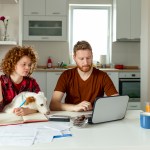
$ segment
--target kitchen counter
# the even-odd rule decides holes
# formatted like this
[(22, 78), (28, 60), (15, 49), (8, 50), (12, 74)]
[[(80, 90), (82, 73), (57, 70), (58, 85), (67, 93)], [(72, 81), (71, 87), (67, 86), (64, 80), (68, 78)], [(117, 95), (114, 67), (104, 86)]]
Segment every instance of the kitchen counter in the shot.
[[(122, 69), (108, 68), (100, 68), (100, 70), (107, 72), (140, 72), (140, 69)], [(62, 72), (68, 69), (65, 68), (49, 68), (45, 69), (41, 68), (38, 68), (34, 71), (39, 72)]]
[[(139, 119), (141, 110), (128, 110), (126, 116), (123, 120), (104, 123), (101, 124), (89, 125), (85, 128), (74, 128), (76, 127), (71, 128), (72, 137), (68, 137), (55, 139), (51, 142), (50, 143), (46, 143), (36, 144), (29, 147), (17, 146), (0, 146), (1, 150), (27, 150), (25, 149), (32, 150), (50, 150), (48, 149), (55, 150), (107, 150), (149, 150), (150, 148), (150, 141), (149, 143), (150, 135), (150, 130), (141, 128)], [(84, 112), (71, 112), (63, 111), (59, 112), (51, 112), (51, 114), (57, 114), (74, 116), (83, 114)], [(89, 113), (90, 112), (85, 112), (85, 113)], [(44, 123), (43, 121), (43, 125), (44, 127)], [(37, 124), (39, 123), (35, 123), (35, 125)]]

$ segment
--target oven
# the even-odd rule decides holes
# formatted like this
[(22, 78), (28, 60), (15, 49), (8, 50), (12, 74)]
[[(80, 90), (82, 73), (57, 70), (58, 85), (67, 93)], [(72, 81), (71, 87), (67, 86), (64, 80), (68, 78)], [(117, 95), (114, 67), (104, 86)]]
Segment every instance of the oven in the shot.
[(128, 95), (129, 97), (128, 109), (139, 109), (141, 108), (140, 103), (140, 73), (138, 72), (120, 72), (119, 75), (119, 94), (122, 95)]

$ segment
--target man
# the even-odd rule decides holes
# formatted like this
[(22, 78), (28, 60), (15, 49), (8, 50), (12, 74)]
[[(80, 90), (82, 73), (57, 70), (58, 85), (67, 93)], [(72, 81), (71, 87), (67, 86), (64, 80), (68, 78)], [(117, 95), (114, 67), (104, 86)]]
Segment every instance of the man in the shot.
[[(73, 58), (76, 63), (77, 67), (67, 70), (63, 72), (58, 80), (58, 81), (53, 93), (50, 105), (50, 109), (56, 111), (60, 110), (73, 111), (87, 111), (92, 110), (93, 104), (97, 96), (98, 97), (103, 97), (104, 93), (108, 96), (113, 96), (118, 95), (118, 93), (115, 88), (113, 83), (108, 75), (104, 72), (98, 69), (94, 68), (92, 63), (93, 59), (92, 49), (89, 43), (85, 41), (79, 41), (75, 44), (74, 49), (74, 54)], [(66, 93), (65, 103), (62, 103), (61, 101), (65, 93)]]

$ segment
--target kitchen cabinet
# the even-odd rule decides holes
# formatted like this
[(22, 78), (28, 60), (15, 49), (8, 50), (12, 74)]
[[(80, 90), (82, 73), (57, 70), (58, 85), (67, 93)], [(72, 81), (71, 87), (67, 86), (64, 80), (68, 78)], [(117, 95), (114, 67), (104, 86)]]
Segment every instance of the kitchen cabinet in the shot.
[(47, 97), (49, 101), (49, 104), (51, 99), (51, 98), (55, 87), (57, 83), (58, 79), (62, 73), (63, 72), (48, 72), (47, 75)]
[[(66, 41), (67, 39), (67, 27), (68, 9), (68, 5), (67, 0), (24, 0), (23, 3), (23, 40), (28, 41)], [(35, 6), (36, 4), (36, 8)]]
[(118, 40), (123, 41), (125, 40), (138, 41), (140, 40), (141, 28), (141, 0), (114, 0), (113, 7), (113, 39), (114, 41)]
[(45, 5), (44, 0), (23, 0), (23, 14), (26, 15), (45, 15)]
[[(23, 3), (24, 15), (67, 15), (67, 0), (54, 0), (56, 1), (52, 0), (24, 0)], [(35, 6), (36, 4), (36, 8)]]
[(57, 83), (57, 81), (60, 76), (62, 72), (48, 72), (47, 75), (47, 95), (48, 99), (51, 99), (52, 94)]
[(107, 72), (107, 73), (113, 82), (115, 86), (117, 91), (119, 92), (119, 73), (117, 72)]
[(33, 72), (33, 74), (31, 75), (35, 80), (36, 78), (37, 83), (38, 83), (42, 92), (44, 92), (44, 93), (47, 98), (47, 73), (45, 72)]
[(68, 6), (67, 1), (69, 0), (54, 0), (56, 1), (52, 0), (46, 0), (46, 15), (62, 15), (67, 16), (68, 10)]
[(24, 29), (23, 40), (38, 41), (65, 41), (67, 38), (67, 28), (66, 23), (67, 21), (65, 16), (41, 16), (43, 17), (35, 16), (24, 16)]

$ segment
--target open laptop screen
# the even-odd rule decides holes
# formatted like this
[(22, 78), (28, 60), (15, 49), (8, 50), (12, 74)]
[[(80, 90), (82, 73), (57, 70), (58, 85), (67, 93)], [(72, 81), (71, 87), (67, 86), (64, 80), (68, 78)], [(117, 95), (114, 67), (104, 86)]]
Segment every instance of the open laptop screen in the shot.
[(93, 110), (92, 115), (89, 119), (89, 123), (102, 123), (112, 121), (123, 119), (125, 116), (126, 112), (129, 99), (129, 96), (125, 95), (126, 96), (116, 96), (104, 97), (100, 97), (96, 98), (94, 105), (94, 106)]

